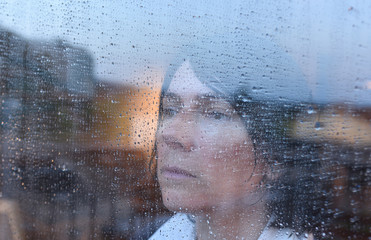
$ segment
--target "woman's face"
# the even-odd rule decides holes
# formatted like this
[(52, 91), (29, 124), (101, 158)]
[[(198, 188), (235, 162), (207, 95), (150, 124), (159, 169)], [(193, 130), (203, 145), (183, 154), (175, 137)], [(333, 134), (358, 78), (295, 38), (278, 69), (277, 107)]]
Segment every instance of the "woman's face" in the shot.
[(163, 118), (158, 130), (157, 141), (158, 159), (157, 172), (164, 203), (168, 209), (176, 211), (188, 211), (192, 212), (201, 210), (206, 211), (220, 207), (236, 206), (236, 203), (253, 204), (256, 200), (256, 191), (262, 178), (263, 166), (258, 160), (256, 164), (252, 141), (249, 137), (243, 121), (228, 102), (205, 85), (200, 82), (188, 61), (186, 61), (177, 70), (163, 99)]

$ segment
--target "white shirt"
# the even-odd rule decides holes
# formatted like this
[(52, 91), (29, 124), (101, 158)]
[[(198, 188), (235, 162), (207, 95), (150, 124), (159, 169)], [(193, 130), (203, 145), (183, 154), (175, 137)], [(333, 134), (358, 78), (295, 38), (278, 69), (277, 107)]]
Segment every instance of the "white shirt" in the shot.
[[(195, 224), (188, 218), (187, 214), (181, 213), (177, 213), (171, 218), (154, 233), (148, 240), (194, 240), (196, 236), (195, 235)], [(314, 239), (312, 234), (305, 234), (297, 236), (293, 230), (287, 228), (283, 229), (279, 229), (274, 227), (267, 227), (263, 231), (261, 235), (258, 240), (312, 240)]]

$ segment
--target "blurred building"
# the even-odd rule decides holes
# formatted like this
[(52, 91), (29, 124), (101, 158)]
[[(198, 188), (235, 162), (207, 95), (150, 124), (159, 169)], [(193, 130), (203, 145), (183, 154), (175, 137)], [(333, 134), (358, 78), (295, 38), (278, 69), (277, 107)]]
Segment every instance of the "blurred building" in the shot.
[(28, 41), (8, 31), (1, 30), (0, 35), (0, 64), (1, 101), (2, 107), (1, 111), (2, 127), (4, 135), (11, 134), (10, 141), (14, 143), (13, 139), (18, 138), (17, 150), (22, 149), (21, 154), (15, 158), (29, 157), (35, 155), (35, 158), (43, 158), (44, 153), (47, 158), (50, 152), (43, 152), (39, 146), (46, 144), (53, 145), (61, 142), (64, 147), (66, 141), (73, 141), (73, 136), (76, 131), (82, 131), (89, 121), (89, 108), (95, 89), (96, 81), (93, 74), (93, 59), (87, 51), (73, 47), (61, 41), (51, 42)]
[(89, 113), (95, 89), (96, 83), (93, 73), (93, 62), (90, 53), (83, 49), (79, 49), (61, 41), (51, 42), (31, 41), (23, 38), (9, 31), (0, 29), (0, 76), (1, 108), (0, 112), (1, 124), (1, 169), (2, 173), (1, 184), (1, 194), (4, 199), (15, 200), (14, 204), (8, 206), (19, 206), (22, 217), (17, 219), (24, 219), (28, 221), (17, 222), (28, 236), (32, 238), (42, 238), (49, 225), (55, 223), (57, 216), (52, 216), (56, 210), (51, 203), (59, 197), (71, 211), (72, 200), (67, 197), (78, 186), (77, 175), (64, 167), (63, 162), (76, 144), (76, 137), (88, 127), (90, 119)]
[[(0, 219), (2, 237), (9, 238), (12, 233), (15, 239), (89, 239), (94, 238), (127, 239), (140, 234), (149, 235), (154, 229), (156, 214), (163, 211), (150, 170), (150, 157), (152, 153), (157, 122), (157, 109), (159, 98), (159, 90), (148, 87), (117, 85), (97, 81), (94, 76), (92, 56), (86, 50), (74, 47), (63, 41), (45, 42), (25, 39), (9, 31), (0, 29), (0, 78), (1, 162), (0, 215), (5, 213), (5, 218)], [(148, 230), (138, 232), (138, 225)], [(2, 229), (16, 229), (16, 231), (6, 231)], [(1, 206), (12, 209), (3, 210)]]

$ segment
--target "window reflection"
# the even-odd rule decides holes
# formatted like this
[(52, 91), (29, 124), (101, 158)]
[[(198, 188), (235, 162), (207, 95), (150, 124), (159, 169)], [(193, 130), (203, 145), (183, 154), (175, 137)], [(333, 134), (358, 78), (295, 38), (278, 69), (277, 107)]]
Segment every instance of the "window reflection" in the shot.
[[(273, 2), (251, 5), (240, 3), (231, 7), (216, 2), (212, 7), (202, 4), (189, 6), (185, 3), (174, 1), (163, 8), (149, 4), (126, 3), (118, 7), (114, 4), (99, 5), (98, 16), (78, 9), (88, 3), (61, 4), (59, 12), (49, 21), (34, 16), (35, 8), (58, 10), (54, 5), (40, 2), (34, 6), (19, 7), (16, 2), (1, 3), (0, 8), (6, 12), (13, 8), (18, 10), (0, 18), (5, 25), (17, 26), (17, 14), (28, 20), (27, 27), (0, 28), (0, 120), (1, 124), (0, 239), (147, 239), (179, 209), (162, 197), (153, 153), (159, 118), (165, 129), (177, 129), (172, 134), (164, 132), (162, 143), (176, 150), (187, 145), (174, 140), (174, 134), (182, 134), (188, 138), (200, 122), (214, 130), (211, 126), (237, 127), (239, 118), (246, 120), (253, 114), (260, 115), (262, 125), (270, 118), (280, 115), (278, 134), (284, 134), (293, 151), (285, 153), (284, 158), (289, 159), (295, 156), (301, 165), (300, 171), (293, 172), (293, 178), (303, 181), (308, 177), (305, 187), (311, 189), (313, 194), (307, 198), (297, 195), (287, 201), (295, 205), (299, 198), (315, 207), (319, 217), (317, 222), (311, 219), (304, 232), (315, 232), (318, 239), (368, 239), (370, 234), (370, 158), (371, 154), (369, 54), (367, 50), (369, 43), (368, 19), (362, 4), (325, 2), (319, 8), (307, 3), (287, 5)], [(279, 104), (275, 101), (254, 106), (256, 111), (238, 115), (237, 110), (229, 105), (233, 100), (220, 95), (225, 91), (234, 91), (231, 85), (208, 85), (212, 92), (187, 102), (174, 97), (167, 91), (160, 108), (160, 92), (165, 72), (175, 73), (193, 50), (197, 50), (195, 64), (189, 66), (203, 82), (210, 81), (210, 74), (215, 70), (228, 79), (241, 79), (246, 69), (251, 69), (252, 91), (253, 96), (276, 97), (283, 101), (294, 95), (306, 100)], [(226, 29), (233, 29), (229, 41), (241, 46), (242, 42), (235, 41), (247, 30), (254, 39), (266, 38), (273, 39), (285, 54), (278, 58), (264, 56), (267, 61), (247, 62), (241, 67), (231, 65), (230, 56), (244, 57), (256, 54), (256, 48), (233, 51), (226, 42), (210, 41), (210, 36), (224, 36)], [(262, 72), (278, 63), (294, 67), (295, 71), (286, 68), (286, 81), (270, 91), (272, 75), (277, 74), (277, 69), (262, 76)], [(240, 194), (228, 174), (218, 174), (219, 196), (209, 197), (214, 200), (233, 190), (234, 196)], [(39, 22), (38, 32), (51, 28), (69, 40), (55, 40), (52, 34), (43, 41), (31, 36), (34, 22)], [(215, 56), (206, 68), (202, 65), (208, 52), (196, 45), (203, 40), (205, 46), (222, 49), (228, 54)], [(237, 139), (241, 130), (232, 135), (234, 127), (220, 137), (225, 156), (216, 155), (225, 160), (227, 142)], [(280, 173), (289, 163), (274, 162)], [(281, 96), (275, 95), (289, 85), (295, 87)], [(243, 166), (234, 165), (228, 170), (241, 173)], [(166, 128), (179, 119), (183, 127)], [(300, 82), (288, 81), (287, 71), (293, 79), (306, 79)], [(162, 172), (180, 173), (169, 166)], [(124, 84), (116, 83), (121, 77), (128, 81)], [(195, 151), (196, 146), (189, 144), (189, 151)], [(205, 194), (211, 188), (212, 184), (206, 184)], [(241, 93), (241, 100), (252, 101)], [(216, 141), (209, 141), (211, 148), (216, 146)], [(232, 187), (224, 186), (227, 178)], [(107, 49), (107, 55), (102, 54), (102, 49)], [(262, 78), (263, 82), (257, 83), (253, 81)], [(93, 9), (95, 5), (90, 3), (88, 9)], [(26, 17), (20, 14), (29, 11)]]

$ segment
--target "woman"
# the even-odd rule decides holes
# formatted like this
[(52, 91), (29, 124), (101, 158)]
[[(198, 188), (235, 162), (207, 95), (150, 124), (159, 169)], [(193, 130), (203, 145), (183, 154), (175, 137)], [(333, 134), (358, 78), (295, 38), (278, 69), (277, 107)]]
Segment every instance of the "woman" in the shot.
[(292, 60), (270, 41), (260, 38), (255, 38), (236, 32), (226, 38), (202, 39), (195, 44), (187, 46), (175, 63), (171, 65), (162, 88), (159, 125), (156, 137), (155, 159), (157, 164), (157, 175), (165, 207), (177, 213), (149, 239), (313, 239), (314, 228), (319, 218), (319, 204), (313, 179), (317, 174), (319, 166), (313, 147), (290, 141), (288, 130), (289, 123), (294, 114), (302, 109), (294, 92), (301, 89), (300, 97), (303, 97), (302, 75)]

